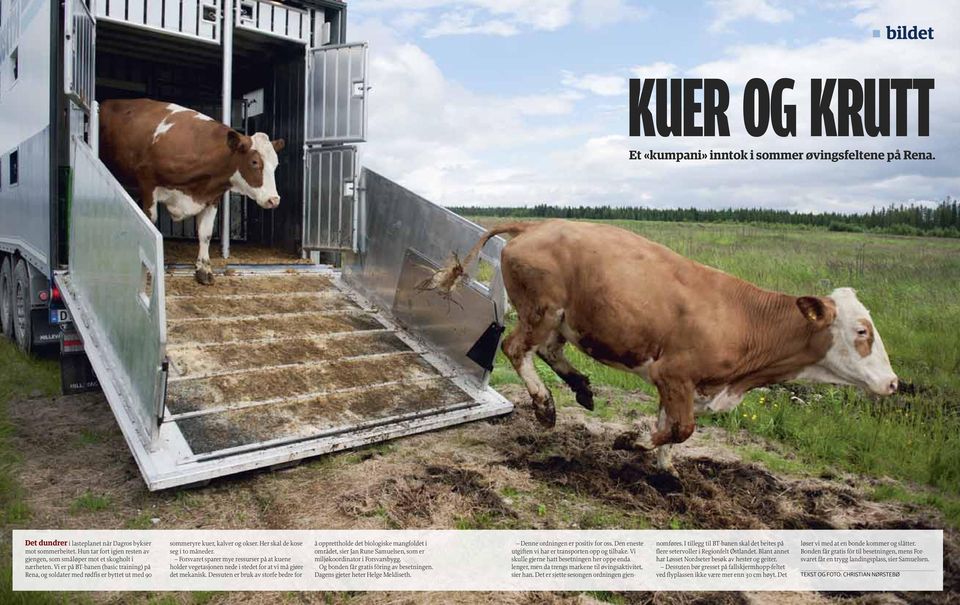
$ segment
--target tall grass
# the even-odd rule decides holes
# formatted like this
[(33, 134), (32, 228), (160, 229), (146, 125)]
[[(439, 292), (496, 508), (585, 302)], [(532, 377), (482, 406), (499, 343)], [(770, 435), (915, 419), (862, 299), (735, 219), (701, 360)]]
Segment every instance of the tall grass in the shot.
[[(916, 388), (916, 393), (879, 400), (854, 389), (822, 387), (754, 392), (733, 413), (701, 421), (735, 430), (744, 429), (789, 445), (813, 465), (831, 464), (851, 471), (916, 481), (954, 495), (960, 494), (960, 262), (960, 242), (952, 240), (831, 232), (776, 225), (761, 227), (750, 225), (609, 221), (665, 245), (686, 256), (764, 287), (797, 295), (808, 294), (827, 295), (835, 287), (852, 286), (869, 309), (900, 380)], [(571, 361), (587, 373), (594, 384), (654, 392), (637, 377), (602, 366), (576, 351), (570, 353)], [(500, 356), (493, 380), (511, 380), (509, 364)], [(544, 365), (537, 369), (559, 387), (559, 383)], [(480, 219), (489, 224), (497, 219)]]

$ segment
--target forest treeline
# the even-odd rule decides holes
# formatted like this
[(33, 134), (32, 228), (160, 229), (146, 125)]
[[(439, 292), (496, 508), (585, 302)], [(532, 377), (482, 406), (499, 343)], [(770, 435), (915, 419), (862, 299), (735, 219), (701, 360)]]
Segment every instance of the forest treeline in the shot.
[(833, 231), (874, 232), (902, 235), (919, 235), (941, 237), (960, 237), (960, 202), (949, 197), (935, 206), (912, 204), (891, 205), (885, 208), (874, 208), (868, 213), (852, 214), (800, 212), (758, 208), (699, 209), (695, 208), (664, 209), (640, 207), (586, 206), (564, 207), (543, 204), (519, 207), (450, 207), (454, 212), (467, 216), (486, 216), (528, 218), (550, 218), (687, 222), (700, 222), (771, 223), (822, 227)]

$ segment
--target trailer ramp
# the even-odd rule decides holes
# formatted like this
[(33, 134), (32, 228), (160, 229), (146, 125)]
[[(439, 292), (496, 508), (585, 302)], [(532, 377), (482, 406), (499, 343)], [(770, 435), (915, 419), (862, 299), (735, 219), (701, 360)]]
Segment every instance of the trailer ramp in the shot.
[(337, 442), (349, 448), (351, 438), (369, 442), (385, 434), (421, 430), (424, 425), (439, 426), (452, 421), (504, 412), (503, 402), (472, 390), (456, 370), (344, 285), (335, 271), (321, 267), (316, 269), (250, 270), (219, 278), (214, 289), (196, 284), (192, 275), (174, 275), (167, 278), (168, 356), (170, 363), (164, 424), (175, 423), (191, 453), (180, 457), (180, 464), (216, 460), (221, 465), (229, 455), (313, 440)]

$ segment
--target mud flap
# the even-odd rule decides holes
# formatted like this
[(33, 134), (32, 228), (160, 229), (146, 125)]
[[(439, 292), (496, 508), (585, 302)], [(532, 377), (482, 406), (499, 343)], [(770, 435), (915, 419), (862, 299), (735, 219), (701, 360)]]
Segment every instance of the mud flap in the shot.
[(80, 352), (62, 355), (60, 360), (61, 388), (63, 395), (69, 395), (100, 390), (100, 384), (85, 353)]
[(71, 324), (64, 327), (60, 337), (60, 362), (61, 390), (64, 395), (69, 395), (92, 391), (100, 390), (100, 384), (85, 352), (80, 335), (73, 329)]

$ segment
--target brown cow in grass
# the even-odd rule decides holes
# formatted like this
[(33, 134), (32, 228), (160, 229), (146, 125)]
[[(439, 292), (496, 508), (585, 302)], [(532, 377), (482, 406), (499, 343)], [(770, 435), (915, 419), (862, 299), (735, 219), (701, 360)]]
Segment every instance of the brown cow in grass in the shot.
[(637, 374), (655, 386), (660, 394), (660, 412), (655, 431), (631, 431), (617, 438), (615, 448), (648, 450), (658, 448), (659, 468), (672, 472), (669, 445), (685, 441), (694, 431), (696, 413), (731, 411), (750, 389), (774, 383), (796, 380), (859, 386), (882, 396), (896, 392), (899, 383), (868, 311), (849, 288), (839, 288), (828, 297), (795, 296), (764, 290), (726, 273), (695, 262), (634, 233), (605, 224), (552, 220), (503, 224), (485, 233), (464, 259), (436, 274), (428, 286), (449, 292), (461, 279), (486, 242), (497, 234), (516, 236), (502, 250), (501, 263), (504, 284), (519, 321), (501, 346), (530, 392), (538, 420), (551, 428), (557, 419), (552, 395), (534, 369), (534, 354), (539, 355), (575, 393), (580, 405), (593, 409), (593, 395), (588, 378), (571, 365), (562, 352), (566, 341), (608, 366)]
[(122, 184), (139, 188), (143, 211), (156, 223), (157, 217), (156, 203), (164, 204), (174, 222), (196, 215), (199, 249), (195, 275), (200, 283), (210, 284), (213, 280), (209, 256), (209, 250), (218, 204), (227, 190), (247, 195), (265, 209), (277, 208), (280, 201), (275, 179), (279, 151), (284, 147), (284, 140), (271, 141), (264, 132), (246, 136), (203, 114), (174, 104), (146, 99), (104, 101), (100, 105), (100, 155), (104, 162)]

